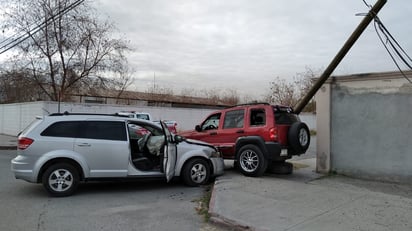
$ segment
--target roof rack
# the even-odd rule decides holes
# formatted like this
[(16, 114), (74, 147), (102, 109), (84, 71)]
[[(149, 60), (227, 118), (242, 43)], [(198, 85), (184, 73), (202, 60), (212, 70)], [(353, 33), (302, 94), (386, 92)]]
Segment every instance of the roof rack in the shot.
[(251, 103), (239, 104), (232, 106), (231, 106), (227, 108), (242, 106), (257, 105), (270, 105), (270, 103), (264, 102), (255, 102)]
[(118, 114), (118, 113), (109, 114), (97, 113), (71, 113), (67, 111), (66, 111), (62, 113), (53, 113), (48, 115), (51, 116), (59, 116), (76, 115), (92, 115), (109, 116), (121, 116), (119, 117), (123, 116)]

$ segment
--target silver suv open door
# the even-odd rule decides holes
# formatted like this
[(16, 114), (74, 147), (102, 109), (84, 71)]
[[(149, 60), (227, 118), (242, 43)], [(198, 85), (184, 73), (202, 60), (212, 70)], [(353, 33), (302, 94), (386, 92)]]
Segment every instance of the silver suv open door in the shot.
[(176, 161), (177, 157), (176, 146), (173, 142), (172, 134), (171, 133), (168, 129), (166, 123), (165, 125), (164, 121), (160, 121), (160, 123), (164, 132), (165, 136), (165, 146), (164, 165), (164, 170), (166, 177), (168, 183), (174, 176), (175, 174), (175, 169)]

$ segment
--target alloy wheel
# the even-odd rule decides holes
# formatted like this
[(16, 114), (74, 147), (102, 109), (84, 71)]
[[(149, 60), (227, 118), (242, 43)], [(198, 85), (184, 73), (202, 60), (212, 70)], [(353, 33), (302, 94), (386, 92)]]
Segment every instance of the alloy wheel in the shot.
[(63, 192), (69, 189), (72, 185), (74, 181), (74, 180), (73, 176), (71, 172), (65, 169), (57, 169), (50, 174), (48, 181), (49, 186), (55, 191), (58, 192)]
[(259, 158), (256, 152), (255, 152), (251, 150), (245, 150), (245, 151), (241, 153), (240, 160), (240, 164), (242, 169), (247, 172), (253, 172), (258, 168), (259, 164)]
[(190, 176), (193, 181), (194, 182), (199, 184), (203, 183), (207, 176), (207, 173), (206, 166), (200, 163), (198, 163), (192, 166), (191, 171)]

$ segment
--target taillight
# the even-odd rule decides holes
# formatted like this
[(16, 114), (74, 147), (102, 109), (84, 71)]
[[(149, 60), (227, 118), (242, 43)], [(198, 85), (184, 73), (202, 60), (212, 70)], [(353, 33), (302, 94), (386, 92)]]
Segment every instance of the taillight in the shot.
[(29, 138), (23, 137), (21, 138), (19, 138), (18, 141), (18, 149), (23, 150), (27, 149), (34, 141), (34, 140)]
[(277, 140), (278, 138), (278, 131), (277, 127), (273, 127), (275, 128), (271, 128), (269, 131), (269, 136), (271, 140)]

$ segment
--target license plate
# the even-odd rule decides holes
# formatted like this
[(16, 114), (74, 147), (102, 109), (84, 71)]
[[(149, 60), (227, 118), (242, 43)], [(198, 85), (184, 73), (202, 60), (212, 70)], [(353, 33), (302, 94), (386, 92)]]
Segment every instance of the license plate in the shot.
[(280, 157), (281, 156), (287, 156), (288, 154), (288, 150), (286, 149), (281, 149)]

